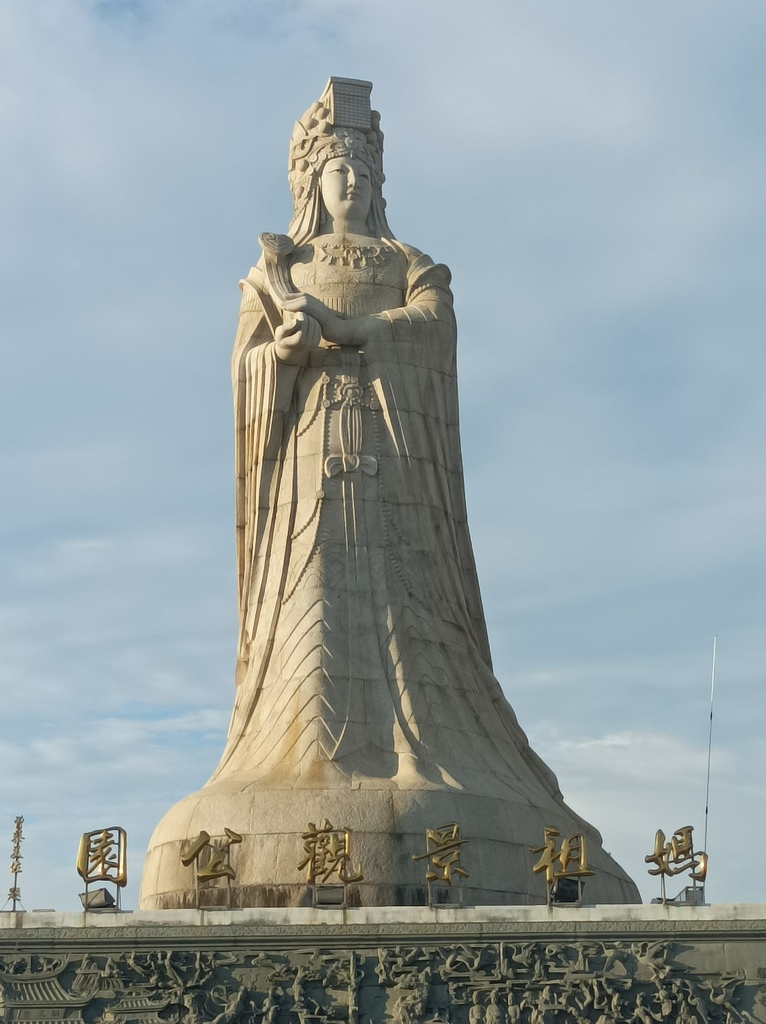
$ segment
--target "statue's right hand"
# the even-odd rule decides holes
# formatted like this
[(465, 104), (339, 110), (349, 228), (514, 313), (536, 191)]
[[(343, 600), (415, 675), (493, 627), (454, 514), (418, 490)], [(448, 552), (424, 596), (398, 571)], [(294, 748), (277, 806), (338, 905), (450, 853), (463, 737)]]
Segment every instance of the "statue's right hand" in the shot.
[(294, 364), (299, 364), (304, 362), (309, 349), (317, 347), (321, 339), (321, 328), (319, 322), (311, 316), (299, 312), (291, 315), (286, 315), (284, 323), (275, 330), (275, 352), (278, 358), (284, 362)]

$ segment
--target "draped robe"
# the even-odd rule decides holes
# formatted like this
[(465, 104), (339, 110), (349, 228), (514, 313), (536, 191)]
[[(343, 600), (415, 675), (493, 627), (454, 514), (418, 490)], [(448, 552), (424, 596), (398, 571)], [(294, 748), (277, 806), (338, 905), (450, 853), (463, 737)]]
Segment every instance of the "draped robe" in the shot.
[(259, 787), (287, 784), (296, 787), (444, 788), (528, 800), (561, 800), (555, 777), (531, 749), (493, 674), (466, 515), (458, 425), (455, 324), (448, 268), (400, 242), (359, 237), (319, 236), (293, 253), (291, 272), (296, 287), (320, 299), (342, 317), (369, 317), (372, 338), (361, 347), (313, 347), (296, 366), (278, 358), (273, 334), (278, 314), (260, 264), (245, 279), (233, 364), (236, 427), (237, 547), (240, 628), (236, 698), (226, 748), (213, 780), (231, 778)]

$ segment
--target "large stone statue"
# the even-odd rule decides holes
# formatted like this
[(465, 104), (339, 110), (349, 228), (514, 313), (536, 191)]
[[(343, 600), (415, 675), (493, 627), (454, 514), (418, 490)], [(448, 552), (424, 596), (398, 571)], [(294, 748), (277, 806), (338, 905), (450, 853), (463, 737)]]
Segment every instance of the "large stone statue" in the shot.
[(456, 330), (448, 269), (394, 237), (385, 217), (380, 119), (369, 107), (370, 83), (332, 78), (325, 92), (296, 125), (290, 145), (289, 178), (295, 213), (287, 235), (261, 235), (263, 256), (245, 279), (233, 360), (236, 432), (237, 552), (240, 627), (235, 702), (225, 752), (210, 782), (166, 813), (151, 841), (142, 884), (142, 908), (188, 906), (194, 898), (194, 871), (180, 862), (181, 848), (202, 831), (221, 837), (227, 827), (243, 837), (232, 854), (234, 903), (243, 906), (298, 904), (307, 898), (301, 835), (309, 823), (324, 821), (353, 830), (353, 861), (361, 864), (365, 880), (352, 887), (351, 899), (376, 904), (415, 903), (424, 900), (424, 863), (412, 858), (424, 851), (424, 830), (457, 821), (468, 843), (462, 851), (464, 900), (475, 903), (523, 903), (544, 901), (544, 883), (533, 873), (529, 847), (541, 845), (544, 825), (585, 835), (588, 844), (589, 902), (639, 902), (635, 886), (602, 849), (599, 834), (564, 804), (554, 775), (532, 750), (493, 674), (466, 516), (459, 436), (455, 365)]

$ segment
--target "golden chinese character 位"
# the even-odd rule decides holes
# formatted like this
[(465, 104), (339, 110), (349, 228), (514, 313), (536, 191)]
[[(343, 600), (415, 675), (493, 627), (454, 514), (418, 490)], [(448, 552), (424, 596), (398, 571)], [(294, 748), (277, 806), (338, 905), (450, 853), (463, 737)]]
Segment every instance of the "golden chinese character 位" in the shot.
[[(243, 837), (225, 826), (224, 831), (225, 835), (222, 840), (214, 844), (208, 832), (203, 829), (195, 839), (189, 841), (181, 850), (181, 862), (185, 866), (195, 863), (196, 876), (199, 881), (208, 881), (219, 878), (235, 879), (236, 873), (230, 863), (230, 847), (243, 842)], [(208, 855), (204, 863), (200, 863), (202, 852), (208, 850)]]
[(460, 838), (460, 825), (453, 822), (437, 828), (426, 830), (426, 853), (412, 856), (415, 861), (427, 859), (426, 881), (430, 883), (437, 881), (451, 886), (453, 873), (467, 879), (470, 875), (460, 864), (460, 847), (469, 840)]
[(308, 822), (307, 831), (302, 835), (305, 857), (298, 865), (299, 871), (307, 867), (307, 880), (310, 885), (328, 882), (335, 874), (343, 885), (363, 880), (361, 866), (351, 867), (350, 842), (351, 830), (333, 827), (326, 818), (319, 829), (313, 822)]
[(99, 881), (107, 881), (123, 888), (127, 883), (127, 836), (125, 830), (120, 827), (115, 826), (109, 828), (97, 830), (83, 834), (80, 841), (76, 864), (77, 872), (87, 884)]

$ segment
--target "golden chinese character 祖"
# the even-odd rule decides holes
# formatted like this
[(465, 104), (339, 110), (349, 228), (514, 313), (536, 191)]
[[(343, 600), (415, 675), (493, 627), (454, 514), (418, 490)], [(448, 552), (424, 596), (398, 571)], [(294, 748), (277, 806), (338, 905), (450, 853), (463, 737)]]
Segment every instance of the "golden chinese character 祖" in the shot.
[(653, 854), (645, 856), (645, 863), (654, 863), (656, 867), (648, 869), (648, 873), (652, 875), (675, 876), (689, 869), (693, 881), (705, 881), (708, 858), (704, 851), (694, 851), (692, 834), (693, 826), (685, 826), (676, 830), (670, 840), (666, 840), (663, 830), (656, 831)]
[(351, 867), (350, 852), (350, 843), (351, 829), (335, 829), (326, 818), (320, 828), (310, 821), (306, 832), (302, 835), (305, 857), (298, 865), (299, 870), (307, 867), (307, 880), (309, 884), (326, 883), (335, 874), (343, 884), (364, 880), (360, 865), (355, 869)]
[[(225, 836), (222, 842), (213, 844), (207, 831), (202, 830), (194, 840), (190, 840), (181, 850), (181, 861), (184, 866), (188, 866), (194, 861), (196, 868), (196, 876), (199, 881), (208, 881), (219, 878), (235, 879), (236, 873), (229, 862), (229, 847), (243, 841), (243, 837), (231, 829), (224, 827)], [(204, 863), (200, 866), (199, 859), (204, 850), (209, 850), (209, 855)]]
[(78, 873), (87, 884), (99, 881), (107, 881), (122, 887), (127, 884), (127, 836), (125, 830), (116, 826), (105, 829), (96, 830), (82, 835), (78, 851), (76, 866)]
[(545, 827), (544, 832), (544, 842), (542, 846), (530, 849), (531, 853), (541, 855), (532, 869), (534, 873), (544, 872), (550, 898), (559, 879), (572, 878), (580, 880), (595, 873), (587, 868), (586, 839), (581, 832), (561, 839), (560, 848), (556, 850), (556, 839), (560, 837), (560, 833), (556, 828)]
[(460, 846), (464, 844), (469, 840), (460, 838), (460, 826), (453, 822), (435, 829), (426, 829), (426, 853), (411, 857), (415, 861), (428, 859), (428, 867), (426, 873), (426, 881), (430, 883), (436, 881), (451, 885), (453, 880), (453, 873), (467, 879), (470, 874), (460, 866)]

